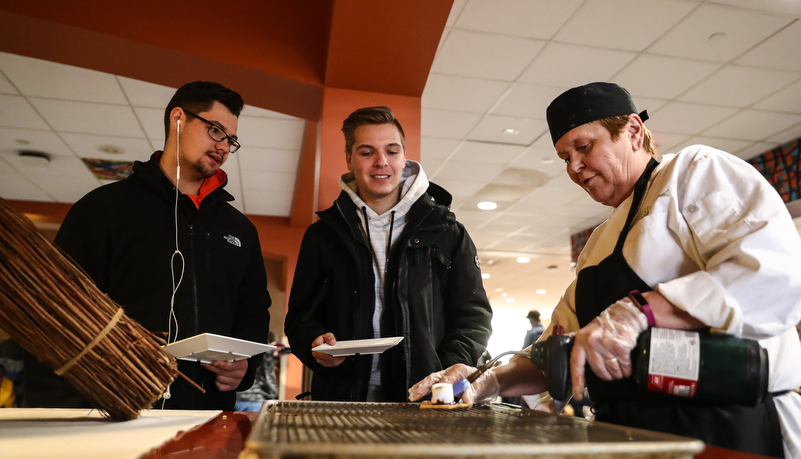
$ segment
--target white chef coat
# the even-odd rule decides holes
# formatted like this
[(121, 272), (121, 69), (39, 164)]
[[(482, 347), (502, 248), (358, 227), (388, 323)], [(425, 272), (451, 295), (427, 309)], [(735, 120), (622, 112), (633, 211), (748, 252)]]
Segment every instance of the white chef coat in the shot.
[[(752, 166), (728, 153), (705, 146), (695, 145), (664, 157), (650, 178), (648, 187), (623, 248), (623, 255), (640, 278), (678, 307), (708, 325), (733, 335), (758, 340), (768, 353), (770, 365), (769, 390), (773, 392), (801, 387), (801, 345), (795, 326), (801, 319), (801, 240), (783, 201), (769, 183)], [(577, 270), (596, 265), (612, 253), (633, 201), (630, 195), (591, 235), (577, 262)], [(801, 394), (789, 393), (775, 398), (784, 437), (786, 457), (801, 457)], [(568, 333), (580, 329), (575, 310), (575, 280), (567, 289), (552, 316), (551, 324), (541, 340), (550, 335), (555, 324), (563, 325)]]

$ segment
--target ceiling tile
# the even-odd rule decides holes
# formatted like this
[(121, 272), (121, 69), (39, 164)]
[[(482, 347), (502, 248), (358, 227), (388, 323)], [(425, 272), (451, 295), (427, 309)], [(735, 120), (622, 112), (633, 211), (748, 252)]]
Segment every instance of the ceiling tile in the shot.
[(447, 178), (441, 174), (443, 171), (441, 167), (439, 174), (429, 176), (429, 180), (444, 188), (447, 191), (456, 199), (458, 197), (471, 197), (490, 179), (480, 180), (472, 180), (468, 177), (459, 176), (455, 174), (458, 178), (453, 179)]
[(678, 0), (651, 0), (646, 3), (639, 0), (587, 0), (582, 6), (556, 35), (554, 41), (623, 50), (642, 51), (671, 28), (696, 6), (693, 2)]
[(20, 96), (0, 95), (0, 126), (7, 127), (47, 130), (49, 127), (42, 118), (25, 98)]
[(737, 152), (736, 156), (737, 156), (745, 160), (747, 160), (771, 150), (777, 147), (779, 145), (775, 143), (757, 142), (746, 148)]
[(256, 189), (244, 188), (244, 193), (246, 197), (244, 208), (246, 214), (287, 217), (291, 214), (293, 195), (293, 191), (273, 191), (266, 195), (263, 190)]
[(72, 203), (77, 201), (87, 193), (100, 186), (100, 182), (93, 177), (89, 178), (66, 175), (48, 175), (46, 180), (38, 180), (39, 185), (51, 196), (58, 202), (65, 203)]
[(754, 110), (744, 110), (719, 124), (705, 131), (704, 135), (715, 137), (727, 137), (737, 139), (759, 141), (779, 132), (795, 125), (801, 122), (801, 115), (779, 113)]
[(21, 95), (20, 93), (12, 84), (2, 73), (2, 68), (0, 68), (0, 94), (13, 95)]
[(546, 40), (550, 39), (581, 4), (583, 0), (507, 0), (477, 1), (473, 0), (467, 3), (456, 22), (454, 27), (475, 31), (496, 33), (501, 31), (505, 34)]
[(257, 191), (282, 192), (289, 190), (290, 193), (294, 193), (296, 178), (296, 174), (289, 174), (271, 171), (260, 171), (244, 169), (241, 172), (243, 189), (249, 192)]
[(510, 164), (511, 167), (536, 170), (545, 174), (551, 177), (565, 173), (564, 163), (557, 157), (554, 148), (544, 148), (533, 146), (526, 149), (524, 153), (513, 160)]
[(243, 149), (235, 155), (239, 160), (242, 170), (267, 171), (296, 174), (299, 168), (300, 154), (298, 150), (260, 148), (253, 148)]
[(761, 13), (727, 6), (705, 3), (695, 10), (691, 14), (648, 49), (649, 53), (659, 54), (724, 63), (730, 61), (753, 47), (791, 22), (792, 18), (769, 13)]
[(0, 151), (15, 152), (22, 150), (31, 150), (38, 151), (54, 155), (65, 155), (72, 156), (74, 154), (63, 140), (52, 131), (33, 130), (13, 128), (0, 128)]
[(778, 91), (800, 77), (801, 74), (788, 72), (731, 65), (723, 68), (681, 96), (679, 100), (690, 102), (710, 104), (733, 107), (746, 107)]
[(454, 139), (463, 139), (481, 119), (481, 114), (476, 114), (450, 111), (426, 108), (421, 109), (421, 133), (423, 137)]
[(425, 159), (419, 162), (427, 176), (430, 174), (435, 174), (438, 170), (444, 163), (445, 161), (433, 159)]
[(754, 104), (753, 108), (774, 111), (778, 111), (792, 113), (801, 114), (801, 89), (801, 79), (794, 83), (780, 90), (774, 94)]
[(164, 116), (164, 109), (137, 107), (133, 107), (135, 115), (145, 134), (150, 141), (155, 143), (158, 149), (162, 149), (164, 144), (165, 137)]
[(742, 7), (748, 9), (752, 9), (756, 6), (761, 10), (770, 11), (778, 13), (785, 13), (797, 16), (801, 16), (801, 3), (794, 0), (761, 0), (758, 2), (754, 2), (754, 0), (715, 0), (715, 3), (725, 4), (729, 5)]
[(490, 112), (495, 115), (510, 116), (539, 119), (545, 119), (545, 112), (546, 108), (551, 101), (561, 93), (561, 89), (551, 88), (526, 84), (516, 83), (510, 87), (497, 104)]
[[(303, 138), (306, 122), (300, 119), (277, 119), (257, 118), (241, 116), (238, 122), (238, 136), (243, 149), (247, 147), (261, 147), (285, 149), (299, 149), (302, 145)], [(247, 132), (247, 136), (242, 134)]]
[[(531, 144), (534, 140), (542, 135), (547, 129), (547, 125), (544, 120), (492, 115), (487, 115), (481, 121), (469, 134), (469, 140), (481, 140), (485, 141), (526, 146)], [(513, 129), (516, 134), (508, 134), (504, 132), (507, 129)]]
[(559, 89), (553, 89), (548, 93), (549, 101), (539, 109), (544, 110), (548, 103), (566, 89), (584, 84), (593, 81), (607, 81), (628, 63), (637, 56), (635, 52), (617, 50), (555, 42), (549, 42), (528, 68), (524, 71), (519, 80), (521, 82), (551, 86)]
[(54, 155), (50, 158), (50, 162), (43, 166), (25, 164), (16, 154), (0, 152), (0, 156), (9, 164), (22, 175), (26, 177), (43, 189), (56, 177), (62, 176), (67, 177), (78, 178), (91, 183), (90, 189), (99, 185), (98, 181), (81, 160), (76, 157)]
[(696, 134), (721, 121), (735, 114), (738, 110), (734, 108), (694, 104), (682, 102), (671, 102), (650, 115), (651, 117), (648, 121), (648, 129), (657, 132), (687, 134)]
[(801, 21), (795, 21), (784, 29), (764, 41), (734, 61), (738, 64), (756, 66), (756, 67), (788, 70), (801, 71), (801, 45)]
[(797, 139), (801, 138), (801, 124), (790, 127), (790, 128), (779, 132), (773, 135), (767, 137), (765, 140), (770, 142), (774, 142), (778, 144), (782, 145)]
[[(126, 104), (127, 102), (118, 82), (113, 75), (72, 66), (6, 53), (0, 53), (0, 69), (21, 93), (27, 97), (56, 98), (54, 99), (119, 104)], [(58, 84), (52, 83), (58, 80)]]
[[(82, 134), (63, 133), (61, 136), (78, 157), (89, 158), (125, 161), (147, 161), (153, 152), (147, 140), (143, 138), (118, 137)], [(100, 150), (101, 147), (112, 147), (122, 151), (119, 153), (104, 152)]]
[(158, 109), (163, 113), (177, 89), (120, 76), (116, 76), (130, 104), (136, 107), (146, 107)]
[(446, 22), (446, 27), (453, 27), (458, 19), (468, 0), (454, 0), (449, 16)]
[(432, 159), (442, 160), (448, 158), (455, 149), (460, 144), (459, 140), (428, 137), (421, 137), (421, 159), (425, 160)]
[(470, 180), (478, 182), (486, 182), (492, 179), (501, 170), (501, 166), (493, 164), (483, 163), (479, 169), (474, 163), (449, 159), (437, 174), (437, 178), (451, 179), (456, 180)]
[(7, 200), (20, 200), (41, 201), (50, 202), (55, 201), (53, 197), (49, 195), (27, 178), (19, 173), (9, 165), (9, 163), (3, 160), (2, 155), (0, 155), (0, 197)]
[(472, 162), (505, 165), (524, 151), (525, 147), (513, 145), (505, 145), (471, 141), (468, 141), (461, 144), (450, 159)]
[(134, 137), (142, 137), (144, 133), (130, 106), (110, 105), (97, 103), (77, 102), (48, 99), (32, 98), (30, 102), (53, 128), (59, 131), (107, 135), (114, 135)]
[[(673, 99), (704, 79), (720, 68), (718, 64), (645, 54), (640, 56), (633, 61), (614, 77), (614, 81), (625, 88), (635, 97), (639, 96), (666, 99)], [(671, 78), (663, 78), (664, 75), (671, 75)]]
[(652, 132), (652, 137), (658, 152), (659, 153), (666, 153), (675, 152), (677, 149), (677, 145), (683, 144), (689, 137), (687, 134), (678, 134), (659, 132)]
[(454, 75), (503, 81), (514, 81), (529, 64), (537, 53), (541, 50), (545, 42), (536, 40), (493, 34), (480, 33), (455, 29), (450, 32), (447, 40), (436, 57), (432, 67), (432, 73)]
[(488, 111), (509, 86), (510, 83), (445, 75), (431, 74), (427, 82), (422, 98), (422, 106), (431, 108), (480, 113)]
[(695, 136), (684, 141), (680, 147), (675, 150), (676, 153), (682, 148), (694, 145), (706, 145), (724, 151), (728, 152), (733, 154), (750, 146), (755, 142), (751, 141), (731, 139), (727, 138), (718, 138), (703, 136)]

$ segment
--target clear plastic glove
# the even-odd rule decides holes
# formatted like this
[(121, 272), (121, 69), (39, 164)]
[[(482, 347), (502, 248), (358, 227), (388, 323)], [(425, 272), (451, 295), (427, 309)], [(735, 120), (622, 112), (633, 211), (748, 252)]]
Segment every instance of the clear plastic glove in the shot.
[(632, 368), (630, 353), (636, 345), (638, 336), (648, 327), (647, 317), (628, 298), (624, 298), (611, 305), (590, 323), (576, 333), (570, 361), (573, 395), (576, 400), (582, 400), (585, 384), (585, 377), (584, 373), (585, 363), (589, 363), (594, 373), (603, 380), (619, 379), (630, 376)]
[[(429, 393), (433, 385), (439, 383), (446, 383), (453, 384), (472, 375), (476, 370), (476, 368), (462, 364), (455, 364), (447, 369), (433, 373), (411, 387), (408, 392), (410, 401), (415, 401), (420, 399)], [(466, 389), (461, 396), (462, 402), (467, 403), (470, 407), (475, 403), (487, 403), (495, 399), (500, 392), (500, 388), (497, 377), (493, 371), (489, 370), (484, 373)]]

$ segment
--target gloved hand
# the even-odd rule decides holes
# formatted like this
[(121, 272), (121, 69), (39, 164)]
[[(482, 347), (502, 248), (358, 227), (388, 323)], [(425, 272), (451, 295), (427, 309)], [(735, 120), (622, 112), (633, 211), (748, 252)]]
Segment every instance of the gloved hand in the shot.
[[(447, 369), (433, 373), (411, 387), (408, 392), (410, 401), (415, 401), (430, 393), (432, 386), (437, 383), (447, 383), (451, 384), (467, 378), (475, 372), (476, 368), (462, 364), (455, 364)], [(475, 403), (488, 403), (497, 397), (500, 391), (500, 387), (496, 375), (492, 370), (488, 370), (469, 386), (465, 390), (461, 396), (462, 402), (467, 403), (470, 407)]]
[(627, 298), (623, 298), (607, 308), (589, 324), (576, 333), (570, 361), (573, 396), (576, 400), (582, 400), (585, 385), (584, 364), (589, 363), (594, 373), (603, 380), (619, 379), (630, 376), (632, 368), (630, 353), (635, 346), (639, 335), (648, 328), (648, 321), (644, 313)]

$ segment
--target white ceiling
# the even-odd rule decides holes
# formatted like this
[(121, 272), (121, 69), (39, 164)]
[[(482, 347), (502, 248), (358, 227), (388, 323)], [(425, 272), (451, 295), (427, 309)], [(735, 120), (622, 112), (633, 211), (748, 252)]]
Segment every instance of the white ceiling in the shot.
[[(430, 178), (453, 193), (456, 217), (465, 224), (481, 253), (484, 271), (493, 277), (484, 282), (494, 307), (549, 310), (571, 279), (569, 235), (600, 223), (611, 211), (595, 202), (569, 180), (554, 154), (544, 115), (549, 101), (568, 88), (593, 81), (615, 81), (631, 91), (640, 110), (648, 109), (651, 119), (647, 122), (663, 154), (696, 143), (706, 143), (747, 159), (801, 136), (801, 0), (456, 0), (442, 38), (422, 100), (422, 163)], [(164, 144), (162, 112), (174, 89), (98, 72), (8, 54), (0, 53), (0, 197), (14, 199), (71, 203), (99, 184), (79, 157), (143, 161)], [(241, 115), (238, 134), (244, 147), (225, 164), (237, 208), (252, 215), (289, 216), (305, 121), (248, 105)], [(48, 167), (25, 165), (16, 154), (21, 149), (45, 151), (53, 157)], [(476, 202), (493, 199), (499, 207), (492, 211), (477, 210)], [(513, 261), (519, 254), (532, 258), (526, 266)], [(101, 153), (103, 145), (121, 149), (123, 153)], [(546, 288), (549, 293), (537, 295), (535, 288)], [(516, 299), (507, 305), (502, 294)]]

